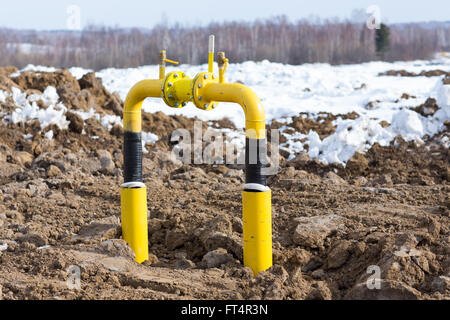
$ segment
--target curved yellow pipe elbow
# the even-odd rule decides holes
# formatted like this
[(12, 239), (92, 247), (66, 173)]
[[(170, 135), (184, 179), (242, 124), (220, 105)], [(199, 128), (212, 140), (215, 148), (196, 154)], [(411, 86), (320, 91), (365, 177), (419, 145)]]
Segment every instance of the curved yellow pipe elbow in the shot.
[(253, 90), (241, 84), (235, 83), (208, 83), (203, 90), (203, 94), (207, 101), (231, 102), (240, 104), (244, 111), (246, 122), (246, 137), (253, 139), (265, 139), (265, 113), (262, 104), (260, 100)]
[(139, 82), (131, 88), (128, 94), (124, 104), (123, 123), (124, 131), (141, 132), (142, 125), (141, 124), (141, 110), (143, 101), (148, 97), (153, 97), (160, 98), (162, 95), (162, 86), (164, 79), (155, 80), (151, 79), (147, 79)]

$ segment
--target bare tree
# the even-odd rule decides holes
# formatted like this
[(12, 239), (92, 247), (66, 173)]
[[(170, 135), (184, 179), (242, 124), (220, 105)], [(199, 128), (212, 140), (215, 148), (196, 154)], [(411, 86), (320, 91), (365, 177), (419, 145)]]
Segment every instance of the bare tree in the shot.
[[(0, 29), (0, 65), (14, 65), (21, 68), (29, 64), (49, 65), (62, 68), (77, 66), (97, 70), (108, 67), (135, 67), (141, 65), (158, 63), (158, 50), (163, 49), (168, 51), (170, 56), (184, 63), (199, 64), (207, 62), (207, 36), (212, 33), (216, 35), (218, 50), (225, 50), (228, 56), (233, 62), (269, 60), (275, 62), (294, 64), (321, 62), (333, 64), (359, 63), (376, 59), (375, 32), (369, 29), (357, 19), (346, 21), (331, 19), (321, 21), (301, 20), (291, 23), (284, 15), (270, 19), (247, 22), (238, 22), (212, 23), (205, 27), (190, 27), (179, 25), (170, 26), (163, 22), (150, 29), (124, 29), (100, 26), (88, 26), (83, 31), (41, 32), (25, 30)], [(419, 24), (390, 25), (390, 46), (383, 57), (387, 61), (421, 59), (428, 58), (437, 51), (450, 50), (450, 26), (443, 24), (430, 27), (425, 27)]]

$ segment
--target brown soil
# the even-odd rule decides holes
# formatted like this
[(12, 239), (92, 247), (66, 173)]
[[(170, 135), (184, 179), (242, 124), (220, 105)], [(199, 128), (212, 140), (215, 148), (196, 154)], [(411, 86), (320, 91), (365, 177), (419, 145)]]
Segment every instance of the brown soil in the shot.
[(111, 114), (122, 115), (123, 103), (117, 93), (111, 94), (105, 89), (100, 78), (96, 78), (94, 73), (88, 73), (78, 80), (74, 78), (68, 70), (63, 70), (54, 72), (42, 72), (26, 71), (21, 73), (16, 77), (8, 77), (0, 78), (0, 86), (12, 86), (11, 81), (22, 90), (34, 90), (36, 94), (42, 92), (49, 86), (55, 87), (62, 103), (69, 109), (89, 111), (92, 107), (102, 114)]
[(437, 104), (435, 99), (433, 98), (428, 98), (424, 103), (412, 109), (413, 110), (417, 112), (423, 116), (428, 117), (426, 116), (433, 115), (438, 109), (439, 111), (439, 107)]
[(17, 68), (13, 66), (3, 66), (1, 67), (0, 68), (0, 76), (6, 76), (6, 77), (18, 71), (18, 68)]
[(446, 77), (442, 79), (444, 85), (449, 85), (450, 83), (450, 75), (447, 75)]
[[(304, 134), (308, 134), (310, 130), (315, 131), (318, 133), (321, 139), (333, 134), (335, 132), (336, 126), (333, 126), (332, 122), (340, 117), (343, 119), (355, 119), (360, 116), (355, 112), (347, 114), (335, 114), (327, 113), (323, 112), (318, 115), (317, 119), (308, 118), (309, 114), (303, 112), (296, 116), (292, 117), (292, 122), (286, 125), (292, 129), (284, 132), (291, 134), (295, 132), (300, 132)], [(278, 129), (285, 124), (280, 123), (273, 119), (271, 126), (271, 128)]]
[[(39, 122), (20, 126), (0, 124), (0, 249), (0, 268), (0, 282), (3, 299), (358, 299), (450, 299), (450, 183), (449, 150), (438, 141), (450, 134), (448, 130), (418, 146), (398, 139), (389, 147), (373, 146), (366, 155), (356, 154), (345, 167), (325, 166), (303, 154), (290, 161), (284, 161), (279, 173), (268, 179), (272, 192), (274, 266), (254, 278), (250, 270), (242, 265), (241, 189), (244, 177), (243, 171), (230, 166), (185, 165), (171, 156), (170, 131), (181, 127), (192, 130), (193, 119), (155, 114), (144, 114), (144, 130), (158, 134), (161, 140), (145, 147), (150, 151), (144, 155), (144, 181), (148, 189), (150, 260), (140, 265), (134, 262), (132, 253), (121, 238), (119, 185), (122, 181), (122, 139), (120, 126), (109, 132), (94, 119), (83, 123), (75, 116), (69, 116), (71, 123), (69, 131), (51, 127), (39, 132)], [(89, 76), (86, 81), (70, 82), (74, 92), (88, 90), (98, 111), (115, 112), (104, 105), (112, 95), (102, 90), (97, 80)], [(312, 129), (324, 135), (333, 132), (329, 114), (323, 122), (298, 117), (290, 127), (305, 133)], [(381, 289), (369, 290), (365, 283), (371, 275), (367, 268), (374, 265), (381, 269)], [(69, 289), (66, 282), (70, 276), (69, 267), (75, 265), (81, 268), (81, 290)], [(43, 139), (44, 132), (54, 130), (54, 140)], [(49, 75), (49, 79), (63, 79), (65, 73)], [(22, 138), (27, 132), (35, 135), (31, 141)], [(55, 87), (60, 88), (68, 83), (55, 82)], [(217, 125), (231, 126), (224, 120)], [(87, 134), (80, 134), (82, 125)], [(27, 80), (27, 86), (36, 80)]]
[(389, 70), (385, 72), (379, 74), (379, 76), (396, 76), (413, 77), (422, 76), (429, 77), (440, 76), (445, 75), (446, 77), (450, 77), (450, 72), (449, 72), (442, 70), (436, 69), (438, 70), (434, 70), (422, 71), (419, 73), (409, 72), (405, 70)]

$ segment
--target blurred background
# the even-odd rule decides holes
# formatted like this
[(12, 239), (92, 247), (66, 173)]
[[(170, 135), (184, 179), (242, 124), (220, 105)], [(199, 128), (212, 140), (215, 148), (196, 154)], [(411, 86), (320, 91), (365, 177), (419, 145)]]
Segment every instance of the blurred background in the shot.
[(12, 65), (22, 68), (29, 64), (66, 68), (76, 66), (97, 70), (109, 67), (124, 68), (157, 63), (159, 49), (168, 49), (169, 56), (183, 63), (194, 64), (206, 63), (207, 38), (208, 34), (216, 34), (216, 50), (226, 50), (228, 57), (234, 62), (267, 60), (289, 64), (298, 64), (318, 62), (337, 64), (358, 63), (375, 60), (396, 61), (400, 60), (429, 59), (437, 52), (450, 51), (450, 2), (441, 0), (417, 1), (333, 1), (329, 0), (303, 1), (237, 1), (187, 1), (183, 0), (161, 1), (98, 1), (76, 0), (55, 2), (50, 0), (32, 1), (17, 0), (3, 5), (0, 14), (0, 65)]

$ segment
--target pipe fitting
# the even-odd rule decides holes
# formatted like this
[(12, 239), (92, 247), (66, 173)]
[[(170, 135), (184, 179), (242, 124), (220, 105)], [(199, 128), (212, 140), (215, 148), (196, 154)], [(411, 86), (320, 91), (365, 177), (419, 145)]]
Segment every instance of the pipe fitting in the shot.
[(196, 107), (202, 110), (208, 110), (206, 111), (212, 110), (217, 103), (214, 99), (205, 99), (205, 96), (203, 94), (206, 86), (210, 83), (218, 83), (218, 80), (213, 78), (211, 74), (207, 72), (203, 72), (198, 74), (193, 81), (192, 97), (193, 97), (192, 101), (193, 101)]
[(223, 69), (225, 65), (225, 52), (218, 52), (218, 56), (217, 57), (218, 61), (218, 65), (219, 69)]
[(192, 101), (192, 80), (182, 72), (170, 72), (165, 78), (162, 89), (162, 97), (165, 103), (169, 106), (175, 108), (180, 108), (186, 105), (187, 102)]

